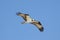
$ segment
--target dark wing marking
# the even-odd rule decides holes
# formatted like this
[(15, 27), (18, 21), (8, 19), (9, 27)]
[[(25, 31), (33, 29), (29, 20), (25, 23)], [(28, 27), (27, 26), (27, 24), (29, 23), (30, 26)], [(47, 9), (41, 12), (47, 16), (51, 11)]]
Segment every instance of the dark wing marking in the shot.
[(36, 21), (31, 23), (34, 24), (36, 27), (37, 25), (37, 27), (42, 33), (44, 30), (44, 28), (43, 28), (41, 23)]
[(26, 17), (30, 15), (29, 14), (25, 14), (18, 12), (17, 15), (23, 17), (24, 20), (27, 21)]

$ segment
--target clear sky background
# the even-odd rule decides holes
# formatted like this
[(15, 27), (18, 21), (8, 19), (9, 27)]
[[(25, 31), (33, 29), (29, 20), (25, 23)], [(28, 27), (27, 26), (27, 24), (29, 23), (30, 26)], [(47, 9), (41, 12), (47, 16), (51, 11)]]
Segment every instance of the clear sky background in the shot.
[[(60, 40), (60, 0), (0, 0), (0, 40)], [(30, 24), (21, 24), (22, 21), (24, 21), (22, 18), (16, 15), (17, 12), (27, 13), (33, 18), (41, 22), (44, 28), (44, 32), (40, 32), (34, 25)]]

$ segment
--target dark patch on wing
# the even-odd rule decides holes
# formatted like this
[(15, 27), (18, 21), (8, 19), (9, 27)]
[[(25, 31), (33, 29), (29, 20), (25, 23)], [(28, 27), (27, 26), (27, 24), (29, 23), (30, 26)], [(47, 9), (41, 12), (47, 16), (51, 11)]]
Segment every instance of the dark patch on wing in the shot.
[(26, 21), (27, 21), (27, 16), (29, 16), (29, 14), (23, 14), (26, 15), (22, 18)]
[[(27, 21), (26, 17), (30, 15), (28, 14), (24, 14), (20, 12), (18, 12), (17, 15), (22, 17), (25, 21)], [(22, 15), (24, 16), (21, 16)]]
[(27, 16), (29, 16), (29, 14), (24, 14)]
[(39, 22), (37, 22), (41, 25), (43, 25)]
[(38, 29), (42, 32), (44, 31), (44, 28), (42, 27)]
[(44, 28), (43, 28), (41, 23), (38, 21), (30, 23), (33, 24), (36, 26), (37, 26), (37, 27), (42, 33), (44, 30)]
[[(42, 27), (38, 29), (42, 32), (44, 31), (44, 28)], [(39, 25), (42, 26), (41, 22), (38, 22)]]

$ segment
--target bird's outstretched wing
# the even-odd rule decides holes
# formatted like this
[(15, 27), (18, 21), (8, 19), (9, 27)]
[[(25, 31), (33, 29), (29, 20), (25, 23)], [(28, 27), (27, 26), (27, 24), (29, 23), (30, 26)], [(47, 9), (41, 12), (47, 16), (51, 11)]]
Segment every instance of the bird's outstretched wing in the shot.
[(24, 20), (27, 21), (27, 19), (29, 16), (29, 14), (25, 14), (18, 12), (17, 15), (23, 17)]
[(24, 20), (27, 21), (31, 22), (31, 24), (35, 24), (33, 25), (37, 26), (37, 27), (42, 33), (44, 30), (44, 29), (42, 25), (39, 21), (34, 20), (28, 15), (30, 14), (25, 14), (18, 12), (17, 15), (23, 17)]
[(42, 33), (44, 30), (44, 28), (43, 28), (41, 23), (37, 21), (35, 21), (31, 23), (34, 24)]

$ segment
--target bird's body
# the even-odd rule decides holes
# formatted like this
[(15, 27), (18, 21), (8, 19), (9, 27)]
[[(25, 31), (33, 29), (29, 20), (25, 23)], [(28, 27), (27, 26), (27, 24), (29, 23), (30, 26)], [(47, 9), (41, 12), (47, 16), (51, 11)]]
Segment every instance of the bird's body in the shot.
[(17, 12), (17, 15), (23, 17), (23, 18), (25, 21), (21, 23), (23, 24), (30, 23), (31, 24), (35, 24), (33, 25), (37, 26), (37, 28), (41, 31), (45, 30), (44, 29), (42, 26), (42, 24), (40, 22), (33, 19), (28, 15), (30, 14), (24, 14), (19, 12), (18, 14)]

